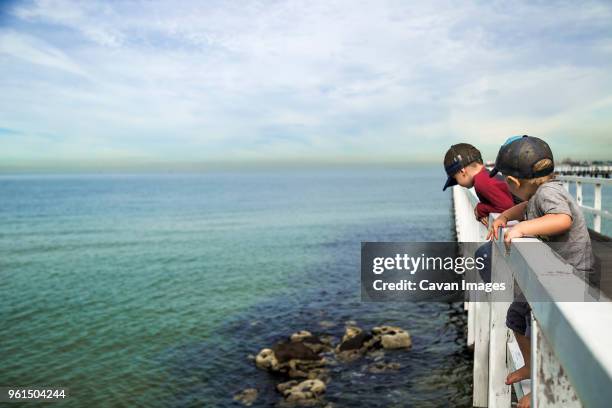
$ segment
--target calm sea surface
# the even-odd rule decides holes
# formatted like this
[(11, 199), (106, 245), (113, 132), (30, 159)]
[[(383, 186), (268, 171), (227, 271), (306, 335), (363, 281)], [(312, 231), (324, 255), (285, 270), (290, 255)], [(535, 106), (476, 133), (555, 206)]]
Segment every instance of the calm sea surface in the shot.
[(371, 374), (365, 371), (365, 359), (335, 369), (325, 398), (339, 407), (440, 406), (470, 406), (472, 361), (465, 345), (463, 305), (399, 303), (360, 303), (360, 241), (448, 241), (453, 239), (450, 193), (442, 193), (443, 176), (440, 169), (417, 168), (396, 170), (357, 170), (218, 172), (187, 174), (0, 176), (0, 385), (15, 386), (50, 385), (69, 387), (71, 396), (62, 406), (226, 407), (235, 405), (231, 396), (249, 386), (261, 390), (255, 406), (272, 406), (280, 399), (273, 387), (279, 380), (255, 368), (248, 356), (300, 329), (341, 336), (346, 321), (355, 320), (362, 328), (382, 324), (399, 325), (412, 331), (414, 349), (390, 353), (386, 356), (403, 367), (397, 374)]

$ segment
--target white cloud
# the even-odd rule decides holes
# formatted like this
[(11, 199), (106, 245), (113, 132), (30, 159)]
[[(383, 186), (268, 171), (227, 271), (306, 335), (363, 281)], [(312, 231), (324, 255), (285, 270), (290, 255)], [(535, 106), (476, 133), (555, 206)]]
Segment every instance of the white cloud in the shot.
[[(0, 101), (0, 121), (29, 135), (45, 132), (59, 135), (48, 151), (50, 155), (103, 150), (179, 159), (345, 155), (365, 156), (369, 154), (438, 157), (452, 140), (472, 140), (493, 147), (507, 136), (525, 128), (553, 137), (563, 137), (571, 123), (581, 122), (585, 137), (606, 137), (606, 129), (612, 128), (612, 116), (599, 113), (611, 106), (603, 102), (612, 92), (610, 44), (611, 5), (599, 2), (580, 5), (515, 3), (509, 11), (504, 4), (427, 2), (309, 2), (297, 1), (220, 3), (180, 2), (100, 2), (38, 1), (18, 5), (12, 10), (16, 22), (0, 34), (0, 47), (6, 74), (0, 81), (5, 96)], [(53, 75), (53, 69), (78, 76), (74, 79)], [(610, 148), (598, 152), (610, 156)], [(35, 65), (22, 67), (23, 60)]]
[(102, 46), (119, 46), (123, 40), (123, 34), (112, 26), (119, 16), (115, 15), (110, 3), (106, 2), (50, 0), (36, 0), (32, 4), (16, 7), (13, 12), (19, 18), (26, 21), (56, 24), (77, 30), (86, 38)]
[(0, 53), (38, 65), (55, 69), (82, 76), (87, 76), (84, 70), (73, 60), (60, 50), (32, 36), (11, 31), (0, 31)]

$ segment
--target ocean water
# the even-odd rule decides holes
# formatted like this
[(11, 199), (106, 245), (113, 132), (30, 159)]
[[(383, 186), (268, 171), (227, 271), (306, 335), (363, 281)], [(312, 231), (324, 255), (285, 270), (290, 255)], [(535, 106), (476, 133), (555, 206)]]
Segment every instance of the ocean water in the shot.
[(465, 318), (461, 304), (421, 303), (361, 303), (360, 298), (360, 241), (445, 241), (454, 240), (450, 192), (442, 192), (443, 177), (441, 169), (416, 167), (400, 169), (291, 170), (181, 174), (8, 175), (0, 176), (0, 343), (1, 347), (0, 386), (67, 386), (71, 396), (59, 406), (238, 407), (231, 397), (244, 388), (255, 387), (261, 392), (254, 406), (274, 406), (280, 398), (273, 388), (280, 380), (256, 368), (248, 357), (301, 329), (341, 337), (346, 321), (353, 320), (364, 328), (382, 324), (398, 325), (412, 331), (413, 350), (387, 353), (387, 360), (401, 363), (397, 373), (371, 374), (366, 371), (367, 358), (335, 369), (325, 397), (337, 407), (470, 406), (472, 362), (465, 343)]

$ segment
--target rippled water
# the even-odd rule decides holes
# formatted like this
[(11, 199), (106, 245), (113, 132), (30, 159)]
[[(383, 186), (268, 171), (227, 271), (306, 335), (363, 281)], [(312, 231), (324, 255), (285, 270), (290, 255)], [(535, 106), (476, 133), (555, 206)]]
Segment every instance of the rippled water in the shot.
[[(362, 327), (393, 323), (411, 330), (415, 347), (410, 351), (388, 353), (387, 358), (402, 364), (399, 373), (371, 375), (364, 370), (367, 358), (335, 369), (325, 398), (339, 407), (440, 406), (469, 406), (471, 390), (471, 361), (465, 345), (462, 305), (432, 304), (377, 304), (360, 302), (359, 273), (360, 241), (452, 241), (450, 194), (440, 192), (443, 178), (441, 170), (416, 168), (397, 170), (266, 171), (193, 174), (0, 176), (0, 276), (1, 346), (0, 385), (52, 385), (68, 387), (72, 396), (61, 405), (177, 407), (190, 406), (231, 406), (233, 394), (252, 385), (261, 391), (255, 406), (273, 406), (279, 399), (273, 388), (279, 380), (255, 368), (248, 356), (300, 329), (340, 336), (346, 320), (354, 320)], [(333, 328), (320, 326), (321, 321), (333, 322)]]

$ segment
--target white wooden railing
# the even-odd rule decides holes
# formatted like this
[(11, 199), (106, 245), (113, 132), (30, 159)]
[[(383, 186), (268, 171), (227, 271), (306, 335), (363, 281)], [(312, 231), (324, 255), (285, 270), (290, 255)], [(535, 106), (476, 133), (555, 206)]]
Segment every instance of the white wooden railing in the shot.
[[(545, 244), (534, 238), (522, 238), (514, 241), (510, 252), (506, 252), (502, 241), (494, 242), (492, 254), (492, 281), (519, 286), (532, 308), (532, 326), (531, 379), (514, 385), (514, 390), (518, 398), (531, 391), (531, 407), (612, 407), (612, 303), (608, 301), (593, 302), (557, 302), (556, 289), (561, 278), (564, 285), (585, 285), (570, 271), (562, 276), (557, 272), (569, 269)], [(505, 319), (510, 302), (495, 298), (494, 293), (466, 302), (468, 314), (468, 344), (474, 348), (473, 405), (479, 407), (500, 407), (507, 408), (511, 406), (511, 389), (504, 382), (508, 373), (523, 365), (522, 357), (511, 331), (506, 328)], [(456, 186), (452, 189), (458, 242), (482, 242), (486, 234), (486, 228), (474, 218), (473, 209), (478, 201), (473, 191)]]
[[(593, 214), (593, 229), (597, 232), (601, 232), (602, 218), (612, 219), (612, 213), (606, 210), (602, 210), (602, 185), (612, 185), (612, 179), (590, 177), (570, 176), (556, 176), (558, 180), (562, 181), (567, 191), (569, 191), (570, 183), (575, 183), (576, 201), (584, 212), (587, 213)], [(590, 184), (594, 185), (594, 201), (593, 206), (584, 205), (582, 186), (586, 184)]]

